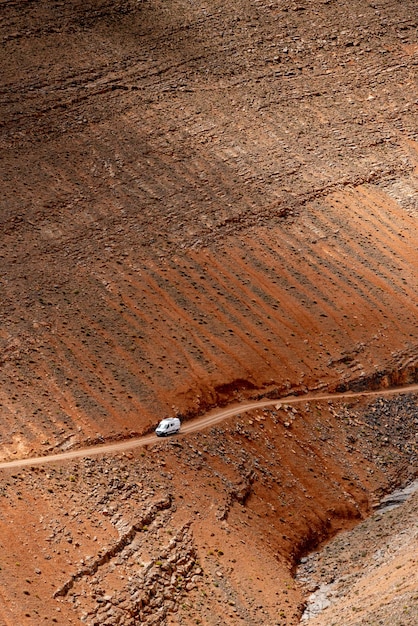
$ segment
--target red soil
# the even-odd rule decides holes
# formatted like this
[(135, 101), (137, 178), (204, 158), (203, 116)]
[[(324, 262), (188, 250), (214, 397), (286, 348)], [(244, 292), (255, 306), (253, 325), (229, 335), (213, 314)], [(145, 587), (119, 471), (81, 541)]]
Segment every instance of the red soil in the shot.
[[(298, 3), (211, 2), (72, 1), (68, 2), (5, 2), (1, 23), (3, 85), (1, 95), (2, 206), (1, 210), (0, 455), (1, 461), (141, 434), (166, 415), (194, 416), (237, 399), (406, 383), (417, 379), (417, 253), (416, 234), (418, 172), (415, 2), (319, 1)], [(167, 614), (166, 623), (237, 623), (238, 603), (245, 624), (296, 623), (303, 595), (291, 582), (290, 571), (303, 549), (367, 513), (375, 493), (416, 474), (413, 420), (404, 447), (380, 439), (396, 435), (395, 421), (370, 428), (340, 421), (321, 406), (314, 418), (311, 411), (288, 432), (267, 417), (269, 444), (260, 423), (253, 420), (250, 437), (238, 435), (238, 419), (220, 430), (192, 436), (186, 462), (175, 448), (113, 462), (126, 481), (138, 480), (139, 459), (156, 494), (161, 456), (166, 454), (163, 485), (175, 497), (177, 509), (163, 513), (174, 531), (190, 520), (198, 558), (208, 579), (194, 591), (193, 609)], [(102, 486), (104, 459), (89, 476), (83, 463), (55, 468), (49, 478), (37, 471), (7, 479), (1, 509), (2, 540), (5, 564), (0, 572), (0, 621), (8, 625), (77, 622), (88, 604), (89, 589), (101, 587), (98, 575), (73, 603), (50, 595), (77, 568), (76, 563), (118, 535), (113, 519), (89, 508), (89, 494)], [(230, 494), (247, 470), (256, 472), (250, 499), (238, 504)], [(65, 529), (86, 528), (79, 546), (59, 550)], [(202, 445), (214, 450), (200, 470), (194, 466)], [(123, 498), (123, 488), (114, 500), (133, 520), (137, 514)], [(231, 496), (234, 504), (225, 521), (215, 517)], [(215, 448), (236, 446), (230, 464)], [(263, 472), (270, 467), (281, 476), (275, 488)], [(44, 547), (52, 527), (57, 545), (49, 555)], [(200, 516), (188, 510), (186, 480)], [(219, 566), (227, 583), (212, 587)], [(214, 547), (228, 555), (228, 565), (214, 553)], [(112, 571), (102, 578), (116, 584)], [(348, 490), (346, 478), (357, 476)], [(143, 496), (151, 503), (151, 487)]]

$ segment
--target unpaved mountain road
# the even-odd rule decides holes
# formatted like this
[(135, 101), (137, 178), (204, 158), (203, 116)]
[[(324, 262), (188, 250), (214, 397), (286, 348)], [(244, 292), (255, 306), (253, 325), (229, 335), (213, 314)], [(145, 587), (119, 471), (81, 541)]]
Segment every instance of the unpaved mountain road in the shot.
[[(375, 391), (320, 394), (308, 394), (304, 396), (289, 396), (274, 400), (258, 401), (235, 404), (228, 409), (220, 410), (216, 409), (183, 425), (180, 436), (205, 429), (226, 419), (251, 410), (283, 403), (290, 404), (305, 403), (311, 401), (332, 400), (337, 401), (351, 398), (371, 396), (383, 396), (408, 393), (418, 391), (418, 384), (395, 388), (391, 388)], [(0, 463), (0, 469), (18, 468), (26, 466), (38, 465), (103, 454), (122, 452), (161, 441), (156, 435), (151, 434), (141, 437), (117, 442), (89, 447), (51, 455), (21, 459)]]

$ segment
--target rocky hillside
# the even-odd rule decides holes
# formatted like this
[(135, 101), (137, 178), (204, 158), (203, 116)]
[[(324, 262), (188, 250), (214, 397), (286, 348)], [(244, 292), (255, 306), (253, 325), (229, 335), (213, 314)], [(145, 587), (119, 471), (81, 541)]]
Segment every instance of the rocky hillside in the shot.
[[(2, 472), (0, 499), (1, 594), (0, 621), (1, 625), (57, 623), (63, 625), (84, 623), (93, 626), (176, 624), (291, 626), (298, 624), (313, 582), (302, 585), (292, 577), (301, 558), (324, 539), (357, 524), (372, 511), (383, 493), (413, 477), (418, 463), (417, 397), (410, 394), (398, 397), (336, 402), (316, 401), (291, 406), (284, 403), (232, 418), (209, 430), (176, 438), (122, 455), (89, 458)], [(350, 558), (330, 558), (332, 566), (316, 568), (328, 580), (344, 572), (344, 565), (355, 576), (361, 535)], [(413, 535), (415, 526), (406, 514), (398, 523), (386, 526), (379, 536), (387, 543)], [(377, 565), (385, 565), (400, 582), (406, 572), (383, 551)], [(369, 528), (365, 537), (376, 541), (377, 527), (372, 517), (373, 536)], [(402, 621), (403, 626), (414, 626), (413, 611)], [(371, 558), (376, 548), (369, 547), (363, 556)], [(393, 589), (391, 599), (401, 601)]]
[(299, 573), (300, 581), (313, 592), (304, 613), (303, 623), (309, 622), (309, 626), (356, 625), (392, 624), (399, 626), (416, 623), (418, 619), (417, 530), (418, 497), (416, 491), (407, 503), (401, 507), (377, 512), (353, 530), (342, 534), (321, 551), (304, 558)]
[[(163, 415), (179, 415), (186, 420), (234, 400), (302, 394), (307, 391), (379, 388), (417, 381), (417, 224), (418, 208), (417, 9), (415, 0), (318, 0), (294, 2), (116, 0), (24, 1), (3, 1), (0, 22), (1, 55), (0, 126), (2, 188), (0, 215), (0, 461), (43, 454), (147, 433)], [(330, 533), (365, 516), (382, 491), (416, 476), (415, 410), (374, 405), (372, 413), (360, 406), (304, 408), (303, 428), (293, 433), (293, 418), (282, 408), (239, 421), (129, 458), (107, 458), (0, 476), (2, 541), (0, 624), (105, 623), (101, 610), (106, 607), (108, 624), (134, 623), (154, 596), (168, 600), (150, 607), (155, 624), (221, 623), (294, 624), (300, 617), (304, 596), (290, 578), (300, 554)], [(158, 581), (176, 573), (168, 599)], [(235, 531), (229, 529), (230, 511), (240, 514)], [(145, 602), (138, 590), (152, 588)], [(184, 591), (192, 593), (192, 611)]]
[(414, 76), (417, 60), (415, 2), (388, 2), (230, 3), (134, 2), (73, 2), (5, 2), (1, 25), (3, 80), (1, 126), (3, 185), (1, 219), (2, 300), (1, 363), (3, 420), (2, 455), (25, 454), (47, 440), (54, 447), (82, 443), (99, 435), (110, 438), (145, 429), (163, 414), (198, 413), (239, 393), (275, 387), (279, 392), (329, 386), (416, 361), (416, 230), (417, 200), (416, 87)]

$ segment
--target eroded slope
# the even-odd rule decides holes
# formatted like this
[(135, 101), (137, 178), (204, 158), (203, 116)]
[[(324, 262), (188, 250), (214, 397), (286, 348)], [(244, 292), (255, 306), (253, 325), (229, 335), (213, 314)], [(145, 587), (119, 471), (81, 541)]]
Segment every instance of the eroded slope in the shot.
[(298, 624), (306, 593), (292, 578), (294, 567), (305, 552), (331, 534), (358, 523), (391, 485), (410, 479), (417, 469), (416, 398), (410, 394), (396, 397), (343, 401), (302, 401), (297, 405), (282, 404), (238, 416), (206, 431), (162, 442), (131, 453), (15, 470), (2, 470), (0, 497), (1, 594), (0, 623), (6, 625), (43, 623), (133, 626), (137, 624), (231, 624), (288, 626)]
[[(417, 380), (417, 170), (416, 1), (407, 1), (220, 2), (100, 1), (2, 2), (1, 196), (0, 458), (15, 458), (143, 432), (165, 414), (198, 414), (209, 406), (246, 396), (279, 395), (311, 389), (377, 386)], [(139, 619), (176, 624), (206, 623), (289, 624), (298, 623), (304, 592), (295, 588), (289, 573), (302, 551), (334, 531), (361, 519), (381, 491), (416, 474), (416, 408), (412, 402), (400, 408), (374, 405), (366, 417), (354, 407), (313, 407), (296, 417), (284, 408), (235, 421), (222, 428), (128, 458), (111, 458), (1, 476), (1, 548), (0, 621), (7, 625), (51, 623), (132, 624)]]
[(414, 78), (417, 56), (414, 2), (316, 2), (298, 5), (250, 3), (195, 4), (148, 2), (5, 3), (3, 20), (2, 207), (2, 455), (26, 454), (44, 441), (45, 449), (140, 432), (164, 414), (196, 412), (251, 388), (305, 389), (339, 382), (416, 361), (416, 126), (416, 87)]

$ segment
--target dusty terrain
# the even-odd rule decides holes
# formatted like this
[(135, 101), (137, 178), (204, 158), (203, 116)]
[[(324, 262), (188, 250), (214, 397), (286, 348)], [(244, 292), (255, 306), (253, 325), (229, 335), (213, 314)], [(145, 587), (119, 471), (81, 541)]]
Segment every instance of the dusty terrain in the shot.
[[(0, 128), (2, 188), (0, 218), (0, 461), (37, 456), (140, 436), (150, 431), (163, 415), (180, 415), (184, 421), (233, 402), (323, 391), (382, 389), (417, 381), (417, 265), (418, 166), (417, 3), (413, 0), (262, 2), (87, 0), (25, 2), (2, 2), (0, 21), (1, 55)], [(1, 472), (0, 481), (0, 625), (29, 624), (257, 624), (289, 626), (299, 622), (307, 592), (291, 577), (301, 556), (340, 529), (349, 528), (367, 516), (382, 493), (417, 476), (417, 410), (415, 395), (314, 402), (256, 409), (198, 433), (131, 452)], [(376, 623), (391, 624), (406, 561), (383, 560), (395, 582), (389, 591), (382, 585), (382, 604), (376, 611)], [(349, 600), (321, 623), (349, 623), (346, 612), (366, 603)], [(405, 513), (392, 535), (412, 537), (413, 514)], [(401, 624), (416, 624), (413, 612), (404, 611)]]
[[(418, 623), (418, 570), (417, 565), (418, 545), (417, 521), (418, 507), (418, 495), (415, 491), (406, 504), (399, 508), (378, 511), (352, 530), (344, 532), (322, 550), (303, 558), (297, 578), (313, 591), (304, 616), (311, 626), (348, 624), (373, 626), (390, 622), (396, 626)], [(318, 616), (314, 615), (319, 608)]]
[(305, 590), (291, 576), (301, 556), (323, 539), (360, 521), (390, 486), (415, 475), (417, 460), (417, 401), (412, 394), (350, 402), (319, 401), (292, 406), (284, 403), (236, 417), (206, 431), (155, 444), (129, 453), (17, 470), (3, 470), (0, 520), (2, 557), (0, 576), (3, 602), (0, 615), (5, 624), (40, 623), (135, 624), (139, 623), (196, 624), (297, 624), (305, 602)]

